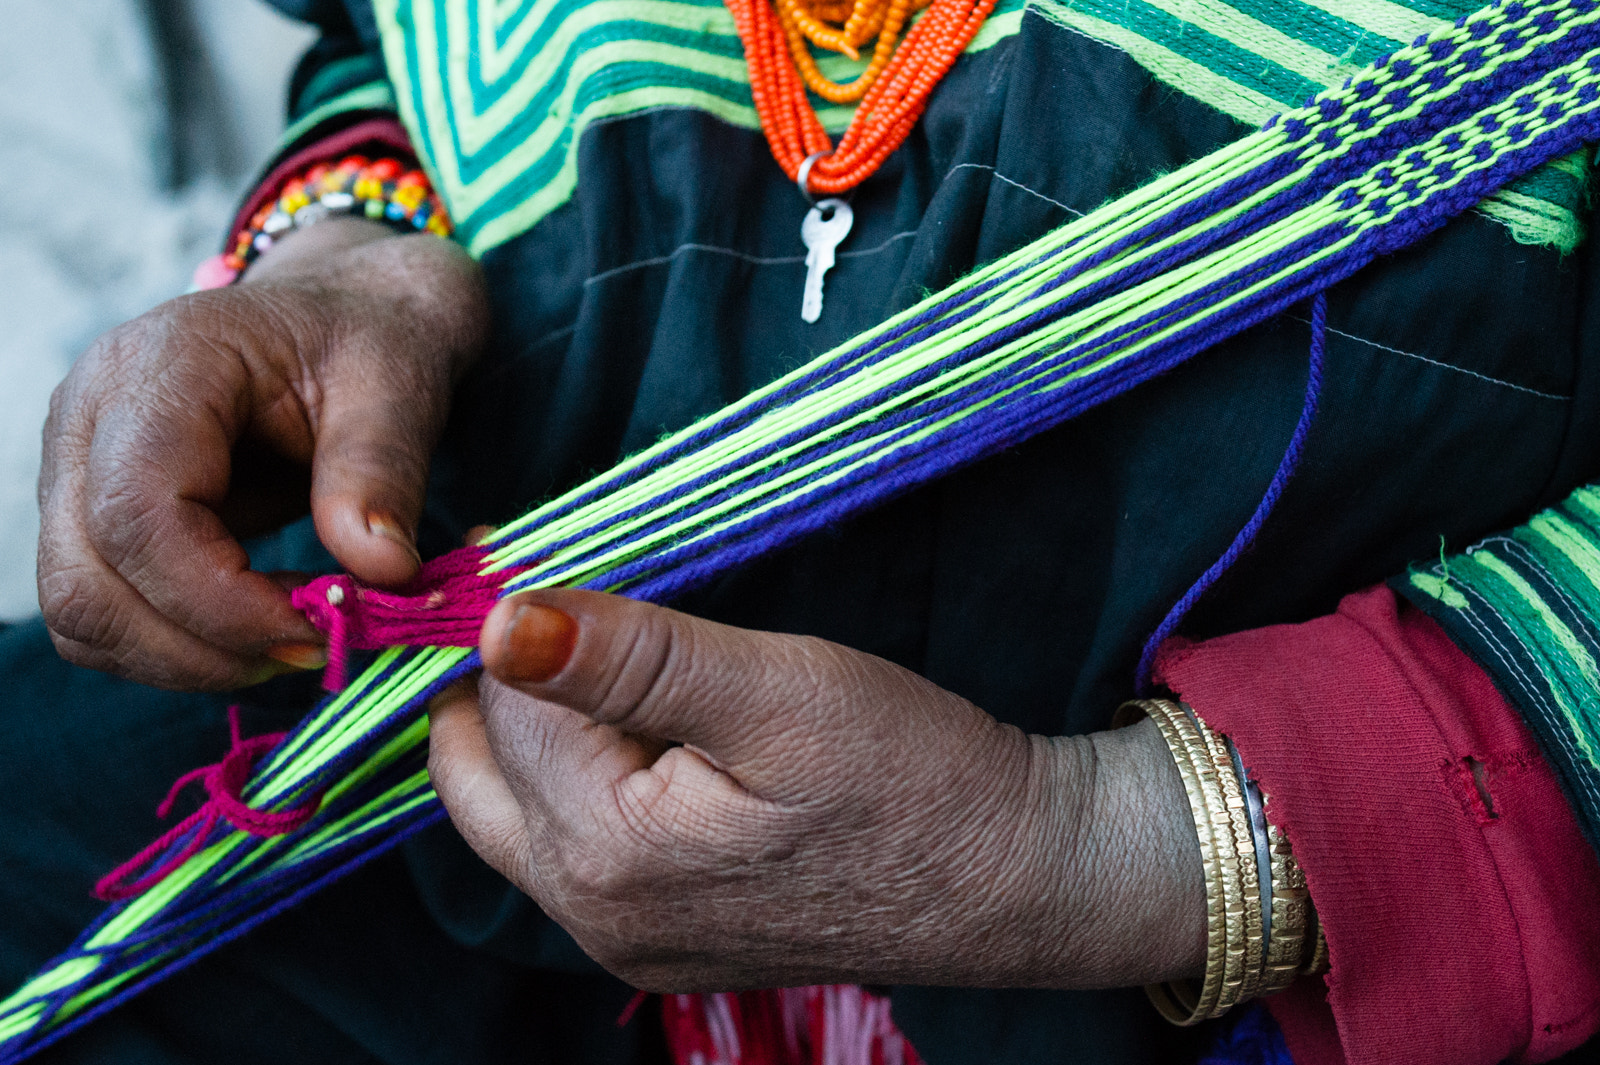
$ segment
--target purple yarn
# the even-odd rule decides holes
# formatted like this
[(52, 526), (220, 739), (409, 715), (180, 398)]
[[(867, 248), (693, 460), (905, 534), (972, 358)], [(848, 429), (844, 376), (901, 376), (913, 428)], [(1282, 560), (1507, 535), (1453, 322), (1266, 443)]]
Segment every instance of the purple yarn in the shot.
[(1136, 688), (1142, 695), (1149, 690), (1154, 660), (1160, 645), (1175, 632), (1186, 615), (1199, 600), (1253, 544), (1272, 512), (1303, 457), (1306, 441), (1315, 418), (1320, 397), (1326, 338), (1327, 299), (1324, 291), (1313, 296), (1311, 312), (1311, 335), (1308, 376), (1301, 413), (1279, 465), (1256, 509), (1228, 547), (1175, 604), (1146, 641), (1136, 669)]
[[(368, 862), (395, 848), (406, 840), (447, 818), (443, 807), (435, 802), (427, 808), (427, 814), (374, 844), (368, 849), (355, 851), (347, 860), (236, 924), (223, 925), (217, 936), (186, 950), (178, 949), (169, 961), (62, 1024), (31, 1039), (0, 1043), (0, 1065), (15, 1065), (63, 1038), (170, 976), (188, 967), (217, 948), (234, 941)], [(82, 988), (75, 985), (46, 999), (51, 1015)]]
[(1267, 1009), (1258, 1001), (1242, 1009), (1222, 1027), (1214, 1043), (1196, 1065), (1294, 1065), (1281, 1030)]
[[(1196, 602), (1253, 543), (1302, 456), (1319, 395), (1326, 330), (1325, 289), (1387, 251), (1415, 242), (1511, 178), (1600, 135), (1595, 94), (1581, 95), (1541, 128), (1514, 116), (1501, 123), (1515, 147), (1441, 191), (1475, 160), (1463, 157), (1385, 184), (1382, 163), (1536, 82), (1543, 74), (1600, 46), (1600, 28), (1589, 24), (1475, 81), (1466, 80), (1484, 64), (1469, 51), (1452, 81), (1444, 66), (1402, 56), (1348, 82), (1346, 96), (1326, 94), (1310, 102), (1316, 113), (1285, 114), (1267, 125), (1285, 138), (1265, 161), (1176, 209), (1152, 218), (1069, 269), (1031, 280), (1030, 298), (1049, 302), (1023, 320), (980, 336), (942, 361), (741, 457), (739, 470), (728, 464), (658, 493), (617, 519), (645, 518), (632, 543), (681, 519), (657, 516), (663, 507), (738, 471), (738, 483), (693, 506), (698, 512), (782, 475), (761, 462), (790, 446), (804, 445), (794, 461), (817, 462), (819, 478), (846, 468), (840, 449), (873, 438), (899, 442), (958, 411), (991, 400), (987, 410), (875, 459), (815, 490), (752, 515), (732, 513), (733, 525), (717, 535), (655, 547), (596, 581), (642, 599), (663, 600), (1073, 417), (1312, 296), (1312, 339), (1305, 406), (1267, 493), (1233, 543), (1171, 610), (1143, 649), (1138, 674), (1146, 685), (1154, 652)], [(113, 966), (122, 973), (152, 966), (129, 986), (49, 1033), (32, 1032), (0, 1047), (0, 1065), (22, 1059), (163, 977), (236, 937), (443, 815), (434, 799), (364, 826), (293, 865), (253, 880), (236, 868), (207, 872), (168, 906), (165, 920), (120, 943)], [(1342, 215), (1289, 247), (1232, 269), (1181, 302), (1134, 318), (1092, 341), (1068, 340), (994, 374), (971, 378), (938, 396), (894, 402), (897, 395), (1040, 330), (1110, 294), (1256, 234), (1293, 211), (1336, 192)], [(1073, 253), (1071, 243), (948, 296), (838, 352), (760, 400), (705, 422), (643, 467), (605, 476), (543, 518), (555, 520), (793, 401), (987, 312), (1019, 276)], [(409, 722), (429, 695), (480, 664), (475, 652), (281, 800), (286, 806), (338, 777)], [(1258, 1010), (1231, 1029), (1235, 1043), (1254, 1030), (1260, 1054), (1213, 1057), (1217, 1065), (1291, 1065), (1270, 1018)], [(419, 749), (328, 806), (298, 837), (351, 811), (422, 764)], [(1131, 250), (1176, 238), (1173, 246), (1070, 293), (1051, 298), (1075, 279)], [(327, 722), (297, 729), (264, 764), (267, 772), (327, 734)], [(1294, 187), (1276, 190), (1228, 221), (1186, 232), (1303, 169)], [(1431, 94), (1417, 114), (1367, 137), (1375, 114), (1401, 109), (1421, 93)], [(363, 695), (411, 667), (418, 652), (410, 652), (361, 682)], [(812, 444), (817, 436), (880, 404), (888, 412), (866, 425)], [(61, 990), (43, 1003), (53, 1013), (93, 983), (93, 978)], [(1109, 353), (1140, 349), (1077, 380), (1068, 380)], [(63, 959), (83, 956), (82, 944), (122, 907), (106, 911)], [(1564, 0), (1572, 13), (1592, 12), (1595, 0)], [(594, 551), (562, 564), (572, 574)], [(1355, 182), (1376, 166), (1377, 184)], [(579, 543), (581, 533), (550, 549)]]

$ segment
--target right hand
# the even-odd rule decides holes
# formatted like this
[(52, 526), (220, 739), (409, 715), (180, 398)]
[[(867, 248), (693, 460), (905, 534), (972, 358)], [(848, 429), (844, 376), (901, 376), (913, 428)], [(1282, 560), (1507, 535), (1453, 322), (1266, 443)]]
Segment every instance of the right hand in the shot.
[(241, 285), (176, 298), (97, 339), (54, 393), (44, 433), (38, 585), (43, 613), (58, 652), (69, 661), (163, 687), (219, 689), (252, 684), (293, 666), (312, 669), (320, 659), (321, 637), (290, 604), (284, 578), (252, 572), (240, 541), (311, 512), (320, 540), (348, 572), (369, 583), (391, 586), (411, 578), (419, 564), (413, 533), (421, 515), (429, 457), (444, 424), (454, 384), (478, 353), (488, 328), (488, 305), (480, 270), (458, 246), (431, 236), (405, 235), (364, 219), (333, 219), (287, 237), (253, 264)]

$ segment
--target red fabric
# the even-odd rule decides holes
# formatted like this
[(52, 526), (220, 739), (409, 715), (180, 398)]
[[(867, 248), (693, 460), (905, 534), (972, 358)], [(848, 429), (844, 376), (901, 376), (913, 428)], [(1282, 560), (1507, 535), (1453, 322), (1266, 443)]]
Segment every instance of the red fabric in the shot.
[[(1269, 1002), (1298, 1065), (1534, 1062), (1548, 1060), (1582, 1043), (1600, 1024), (1600, 868), (1531, 734), (1481, 670), (1429, 619), (1380, 587), (1345, 598), (1336, 613), (1302, 624), (1261, 629), (1202, 642), (1168, 641), (1157, 661), (1157, 677), (1212, 726), (1231, 737), (1267, 796), (1269, 817), (1289, 836), (1326, 929), (1332, 967), (1323, 985), (1307, 979)], [(1493, 814), (1478, 793), (1469, 757), (1481, 766)]]
[(265, 204), (275, 199), (289, 181), (318, 163), (331, 162), (350, 154), (358, 148), (378, 146), (391, 150), (408, 161), (414, 160), (414, 153), (404, 129), (395, 118), (374, 118), (346, 127), (280, 160), (254, 190), (237, 214), (229, 231), (225, 248), (231, 249), (238, 235), (246, 226), (253, 215)]

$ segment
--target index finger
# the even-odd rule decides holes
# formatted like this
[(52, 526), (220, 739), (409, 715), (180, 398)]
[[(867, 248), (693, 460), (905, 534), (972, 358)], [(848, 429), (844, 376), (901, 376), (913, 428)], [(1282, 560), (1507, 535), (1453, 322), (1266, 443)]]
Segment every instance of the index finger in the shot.
[(96, 422), (87, 461), (83, 523), (95, 551), (161, 615), (204, 641), (238, 652), (259, 653), (272, 643), (321, 641), (319, 636), (272, 578), (250, 570), (248, 555), (214, 511), (226, 497), (231, 473), (231, 448), (241, 428), (242, 416), (223, 394), (211, 389), (190, 390), (191, 402), (167, 402), (158, 407), (121, 405), (105, 411)]

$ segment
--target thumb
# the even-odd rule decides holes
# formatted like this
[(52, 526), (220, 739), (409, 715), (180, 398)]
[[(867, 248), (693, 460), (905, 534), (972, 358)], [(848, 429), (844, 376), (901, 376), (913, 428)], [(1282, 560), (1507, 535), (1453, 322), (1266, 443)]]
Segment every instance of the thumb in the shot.
[(811, 726), (839, 706), (842, 687), (835, 646), (824, 641), (743, 630), (618, 596), (571, 589), (542, 589), (510, 597), (495, 606), (482, 628), (481, 651), (486, 669), (498, 680), (540, 700), (558, 704), (629, 734), (692, 745), (748, 785), (756, 786), (763, 767), (782, 759), (784, 747), (815, 731)]
[(343, 567), (360, 580), (384, 586), (401, 584), (413, 577), (421, 565), (414, 534), (423, 508), (430, 454), (442, 427), (448, 395), (448, 381), (429, 382), (421, 375), (383, 359), (338, 359), (324, 384), (312, 465), (311, 510), (319, 538)]

